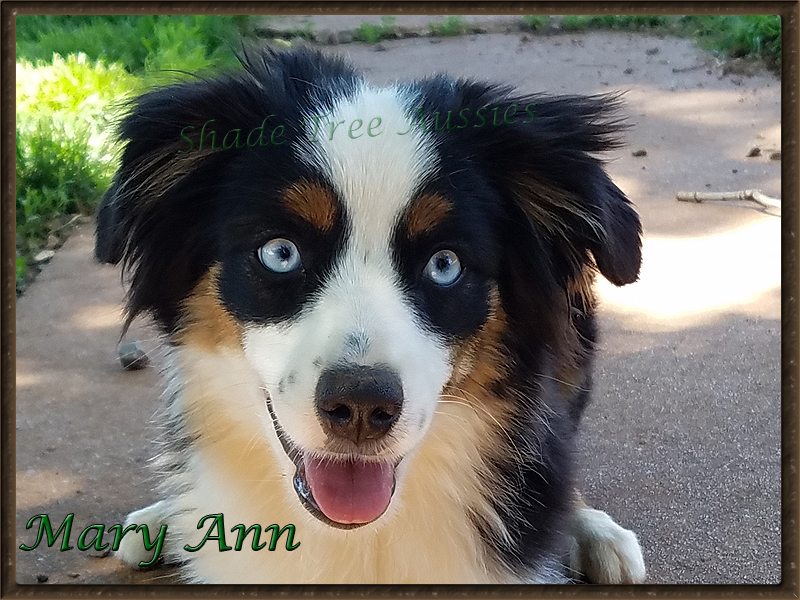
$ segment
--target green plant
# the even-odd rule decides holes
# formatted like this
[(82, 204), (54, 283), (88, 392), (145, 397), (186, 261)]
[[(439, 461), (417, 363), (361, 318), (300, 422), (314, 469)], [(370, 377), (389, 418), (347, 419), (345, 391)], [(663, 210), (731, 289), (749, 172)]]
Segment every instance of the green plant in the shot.
[(376, 43), (388, 37), (394, 32), (395, 28), (396, 17), (386, 15), (382, 16), (380, 24), (362, 23), (353, 33), (353, 40), (371, 43)]
[(353, 38), (355, 41), (359, 41), (371, 43), (378, 43), (382, 38), (379, 26), (371, 23), (363, 23), (354, 31)]
[(588, 17), (587, 24), (588, 28), (593, 28), (619, 30), (636, 30), (657, 28), (666, 26), (668, 22), (668, 17), (661, 15), (595, 15)]
[(588, 29), (635, 30), (664, 28), (669, 24), (671, 17), (662, 15), (565, 15), (562, 20), (562, 29), (569, 31), (582, 31)]
[(26, 277), (27, 271), (27, 262), (26, 258), (17, 254), (16, 259), (16, 286), (17, 292), (21, 291), (24, 285)]
[(103, 16), (23, 15), (16, 18), (17, 46), (16, 96), (17, 106), (16, 148), (17, 278), (18, 292), (24, 285), (31, 257), (66, 215), (77, 212), (93, 212), (115, 169), (116, 154), (112, 136), (113, 125), (122, 113), (125, 99), (153, 82), (163, 82), (163, 71), (176, 70), (195, 72), (214, 66), (234, 66), (236, 61), (237, 40), (252, 30), (250, 16), (179, 15), (175, 16)]
[(544, 28), (547, 24), (550, 17), (546, 15), (523, 15), (524, 28), (533, 31), (538, 31)]
[(588, 26), (590, 17), (582, 15), (565, 15), (561, 22), (562, 29), (566, 31), (580, 31), (585, 30)]
[(763, 59), (776, 68), (781, 63), (781, 24), (780, 15), (690, 15), (677, 18), (675, 28), (678, 33), (694, 38), (704, 47), (723, 56), (730, 57), (753, 57)]
[(466, 25), (463, 17), (456, 15), (452, 15), (440, 22), (431, 22), (429, 26), (433, 35), (440, 36), (454, 36), (462, 34), (466, 31)]
[(17, 59), (51, 61), (54, 54), (65, 55), (84, 53), (91, 59), (119, 63), (129, 72), (141, 74), (148, 70), (163, 69), (201, 70), (216, 65), (231, 66), (237, 61), (229, 46), (235, 47), (238, 39), (249, 32), (251, 16), (195, 15), (93, 16), (39, 15), (17, 16)]
[(58, 217), (79, 212), (88, 213), (94, 210), (103, 191), (109, 184), (116, 165), (116, 154), (111, 132), (122, 102), (134, 91), (141, 87), (140, 80), (126, 72), (121, 66), (89, 61), (85, 55), (70, 56), (64, 59), (56, 55), (51, 63), (19, 61), (16, 68), (16, 217), (18, 258), (17, 263), (18, 276), (26, 271), (26, 260), (46, 239)]

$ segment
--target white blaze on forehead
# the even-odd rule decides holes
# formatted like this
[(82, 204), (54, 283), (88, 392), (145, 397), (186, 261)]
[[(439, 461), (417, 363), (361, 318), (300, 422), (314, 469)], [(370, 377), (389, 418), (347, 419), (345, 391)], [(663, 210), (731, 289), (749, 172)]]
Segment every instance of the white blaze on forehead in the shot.
[(319, 118), (316, 140), (303, 142), (297, 149), (302, 159), (317, 167), (334, 187), (344, 205), (352, 227), (352, 243), (365, 253), (388, 248), (394, 227), (420, 185), (434, 172), (437, 162), (432, 138), (417, 126), (412, 126), (414, 98), (411, 92), (397, 88), (376, 89), (364, 86), (353, 97), (340, 100), (325, 118)]
[[(422, 325), (404, 291), (390, 254), (394, 230), (415, 194), (437, 167), (436, 151), (431, 136), (412, 124), (415, 97), (401, 88), (375, 89), (364, 86), (352, 98), (339, 100), (326, 118), (320, 118), (316, 140), (300, 142), (295, 148), (299, 158), (317, 170), (332, 185), (344, 208), (349, 225), (344, 242), (344, 250), (310, 303), (295, 320), (279, 325), (249, 325), (244, 332), (244, 347), (271, 397), (277, 417), (289, 437), (306, 450), (322, 448), (326, 437), (316, 416), (314, 394), (321, 371), (344, 362), (366, 365), (384, 364), (399, 374), (403, 383), (404, 403), (400, 419), (394, 428), (392, 450), (402, 456), (415, 446), (434, 413), (439, 393), (450, 374), (450, 354), (444, 342)], [(313, 132), (313, 117), (323, 117), (324, 109), (317, 115), (305, 115), (312, 119), (309, 134)], [(352, 338), (364, 341), (353, 346)], [(337, 127), (331, 136), (331, 124)]]

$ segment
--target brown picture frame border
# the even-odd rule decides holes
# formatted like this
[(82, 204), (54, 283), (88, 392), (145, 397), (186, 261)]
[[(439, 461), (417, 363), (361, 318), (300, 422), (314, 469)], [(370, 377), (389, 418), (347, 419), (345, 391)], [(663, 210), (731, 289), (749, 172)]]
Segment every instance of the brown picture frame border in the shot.
[[(252, 2), (96, 1), (90, 2), (14, 1), (0, 3), (0, 91), (3, 97), (0, 112), (0, 328), (0, 550), (0, 597), (58, 598), (96, 596), (122, 598), (278, 597), (282, 598), (321, 597), (351, 598), (419, 597), (474, 598), (606, 597), (720, 598), (799, 598), (798, 581), (798, 416), (798, 329), (798, 243), (800, 236), (798, 229), (798, 81), (798, 28), (799, 3), (786, 1), (689, 2), (685, 1), (621, 2), (549, 1), (543, 2), (356, 2)], [(422, 14), (435, 15), (458, 14), (777, 14), (782, 16), (782, 181), (782, 342), (781, 357), (782, 387), (781, 432), (782, 447), (781, 530), (782, 582), (778, 585), (654, 585), (628, 586), (276, 586), (88, 585), (20, 585), (16, 584), (15, 497), (15, 199), (15, 15), (31, 14), (206, 14)]]

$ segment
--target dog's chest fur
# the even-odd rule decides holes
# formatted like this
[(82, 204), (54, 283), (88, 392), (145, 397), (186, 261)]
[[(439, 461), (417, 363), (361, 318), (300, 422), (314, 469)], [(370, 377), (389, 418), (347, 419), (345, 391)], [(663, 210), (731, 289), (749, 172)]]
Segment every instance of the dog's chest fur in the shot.
[[(200, 581), (248, 583), (405, 583), (457, 583), (466, 584), (553, 581), (559, 576), (548, 570), (511, 576), (488, 557), (469, 512), (478, 511), (502, 529), (502, 523), (486, 501), (478, 476), (482, 469), (478, 440), (487, 439), (490, 425), (478, 413), (460, 403), (444, 403), (432, 425), (428, 440), (406, 466), (408, 473), (384, 522), (370, 530), (343, 531), (330, 528), (310, 516), (297, 501), (285, 479), (292, 477), (294, 467), (282, 452), (276, 436), (264, 436), (265, 424), (253, 418), (265, 401), (258, 379), (239, 352), (206, 352), (183, 348), (173, 352), (173, 395), (170, 402), (168, 419), (183, 419), (183, 433), (199, 437), (180, 453), (167, 451), (160, 462), (174, 466), (165, 484), (170, 490), (184, 490), (170, 500), (169, 538), (172, 545), (166, 550), (189, 562), (186, 577)], [(241, 551), (222, 552), (213, 538), (199, 551), (190, 553), (181, 549), (185, 543), (197, 546), (212, 524), (210, 519), (198, 530), (198, 516), (223, 513), (227, 546), (234, 546), (237, 534), (230, 529), (236, 525), (296, 525), (295, 550), (287, 551), (282, 536), (275, 551), (251, 549), (252, 534), (246, 539)]]

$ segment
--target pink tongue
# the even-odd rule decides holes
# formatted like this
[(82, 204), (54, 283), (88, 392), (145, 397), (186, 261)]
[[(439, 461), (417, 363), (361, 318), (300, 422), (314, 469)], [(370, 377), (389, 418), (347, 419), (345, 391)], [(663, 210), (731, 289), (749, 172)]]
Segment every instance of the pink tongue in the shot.
[(342, 524), (369, 523), (381, 516), (387, 508), (392, 496), (394, 481), (394, 467), (387, 463), (340, 461), (323, 460), (306, 457), (305, 462), (306, 477), (314, 499), (321, 510), (331, 520)]

